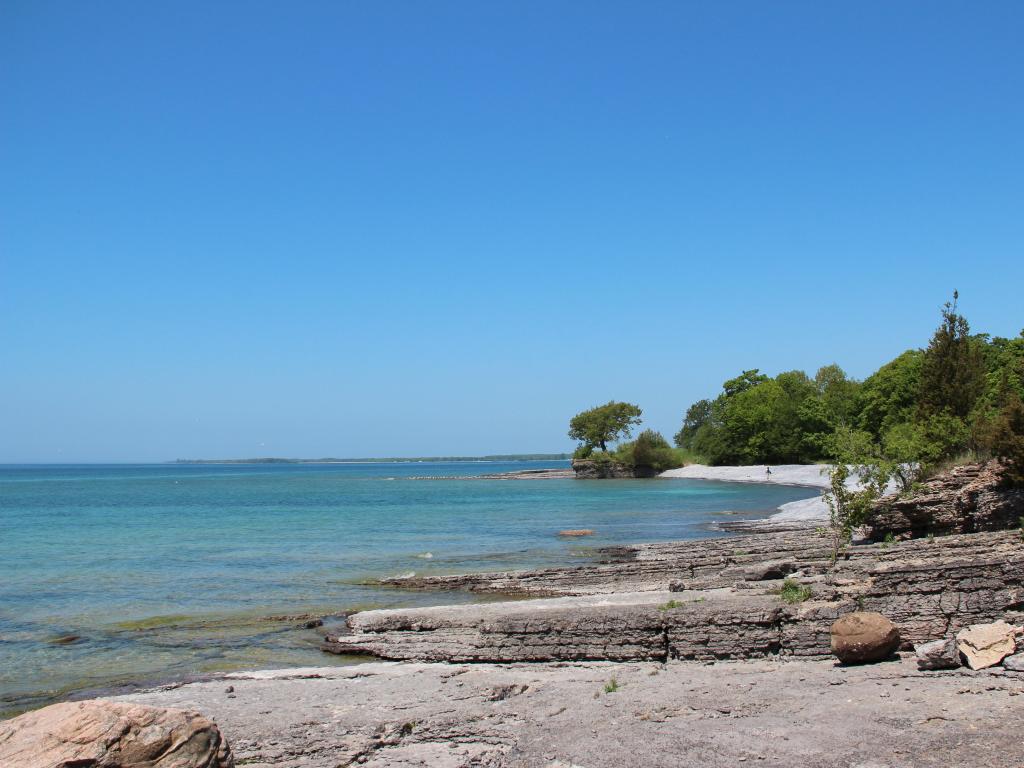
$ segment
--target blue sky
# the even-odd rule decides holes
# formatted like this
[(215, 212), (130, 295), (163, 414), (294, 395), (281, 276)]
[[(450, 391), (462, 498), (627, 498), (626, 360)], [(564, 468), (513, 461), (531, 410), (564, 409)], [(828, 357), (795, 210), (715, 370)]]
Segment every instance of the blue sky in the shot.
[(671, 435), (686, 407), (744, 368), (810, 370), (834, 361), (861, 378), (907, 347), (924, 346), (952, 289), (975, 329), (1012, 337), (1024, 327), (1024, 98), (1024, 5), (1018, 2), (706, 2), (302, 2), (10, 2), (0, 9), (0, 461), (146, 461), (181, 457), (405, 455), (567, 450), (566, 421), (576, 410), (615, 398), (641, 403), (649, 425)]

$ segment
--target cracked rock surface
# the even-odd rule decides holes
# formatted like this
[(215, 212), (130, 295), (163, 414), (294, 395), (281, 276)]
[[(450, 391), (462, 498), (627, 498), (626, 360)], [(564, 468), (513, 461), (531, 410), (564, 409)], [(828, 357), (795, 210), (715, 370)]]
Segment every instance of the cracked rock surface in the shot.
[[(778, 766), (1012, 766), (1024, 764), (1024, 741), (1016, 724), (1024, 708), (1024, 675), (1003, 671), (920, 672), (910, 655), (903, 659), (865, 667), (844, 667), (829, 661), (767, 659), (758, 661), (705, 663), (605, 662), (493, 665), (380, 662), (352, 667), (232, 674), (230, 678), (129, 695), (123, 699), (152, 705), (196, 709), (214, 720), (230, 738), (238, 766), (332, 768), (349, 765), (382, 766), (577, 766), (584, 768), (699, 765), (714, 768), (743, 764)], [(234, 687), (233, 698), (225, 692), (227, 681)]]

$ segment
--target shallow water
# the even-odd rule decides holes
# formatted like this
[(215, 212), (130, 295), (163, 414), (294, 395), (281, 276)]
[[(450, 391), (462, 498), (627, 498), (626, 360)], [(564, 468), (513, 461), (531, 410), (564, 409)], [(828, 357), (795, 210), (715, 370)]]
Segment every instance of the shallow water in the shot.
[[(301, 620), (267, 618), (335, 613), (362, 607), (407, 606), (473, 599), (464, 594), (407, 592), (373, 586), (373, 579), (403, 573), (449, 573), (586, 563), (600, 546), (720, 535), (710, 527), (726, 513), (748, 517), (771, 513), (778, 505), (818, 493), (812, 489), (685, 480), (626, 481), (421, 479), (417, 476), (457, 476), (567, 465), (563, 462), (304, 465), (0, 466), (0, 713), (47, 702), (76, 690), (245, 668), (353, 662), (317, 651), (323, 629), (298, 629)], [(591, 528), (597, 534), (582, 540), (558, 538), (557, 530)]]

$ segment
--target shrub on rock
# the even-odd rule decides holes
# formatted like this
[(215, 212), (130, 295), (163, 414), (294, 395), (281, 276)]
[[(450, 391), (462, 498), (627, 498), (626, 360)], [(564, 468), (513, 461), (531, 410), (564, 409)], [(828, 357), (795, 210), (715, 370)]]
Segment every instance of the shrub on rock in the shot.
[(844, 615), (831, 625), (831, 651), (841, 662), (854, 664), (881, 661), (891, 656), (901, 643), (898, 628), (888, 619), (879, 613), (860, 611)]

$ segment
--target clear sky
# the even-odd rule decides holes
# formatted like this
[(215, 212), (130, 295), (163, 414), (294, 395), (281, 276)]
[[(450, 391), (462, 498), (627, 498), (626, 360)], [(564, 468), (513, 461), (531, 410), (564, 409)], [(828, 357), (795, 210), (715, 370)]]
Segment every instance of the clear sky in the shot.
[(809, 370), (834, 361), (861, 378), (906, 348), (924, 345), (954, 287), (974, 329), (1014, 337), (1024, 325), (1024, 4), (1018, 2), (476, 2), (59, 2), (8, 0), (0, 5), (0, 462), (143, 461), (182, 457), (415, 455), (570, 450), (566, 421), (577, 410), (615, 398), (640, 403), (650, 426), (672, 435), (686, 407), (744, 368)]

